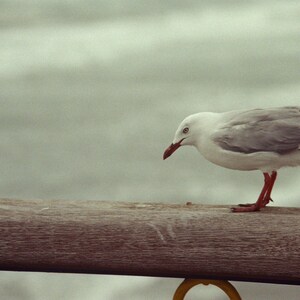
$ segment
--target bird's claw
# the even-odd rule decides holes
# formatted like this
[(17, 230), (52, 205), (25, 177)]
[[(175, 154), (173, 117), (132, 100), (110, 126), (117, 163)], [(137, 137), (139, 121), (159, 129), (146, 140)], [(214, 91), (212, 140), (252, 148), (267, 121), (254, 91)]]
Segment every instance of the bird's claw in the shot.
[(239, 207), (249, 207), (255, 205), (255, 203), (248, 203), (244, 204), (238, 204)]
[(253, 204), (248, 206), (243, 206), (235, 207), (231, 208), (231, 211), (235, 213), (238, 212), (250, 212), (259, 211), (260, 209), (259, 205)]

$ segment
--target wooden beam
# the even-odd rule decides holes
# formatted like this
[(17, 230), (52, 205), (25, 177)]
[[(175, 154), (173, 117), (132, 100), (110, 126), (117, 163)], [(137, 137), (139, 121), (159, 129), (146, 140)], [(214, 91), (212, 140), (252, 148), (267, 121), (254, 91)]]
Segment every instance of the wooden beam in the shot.
[(24, 200), (0, 199), (0, 270), (23, 271), (88, 273), (174, 277), (204, 278), (294, 284), (300, 284), (300, 208), (289, 208), (267, 207), (260, 212), (250, 213), (231, 213), (229, 207), (220, 206), (132, 203), (92, 201)]

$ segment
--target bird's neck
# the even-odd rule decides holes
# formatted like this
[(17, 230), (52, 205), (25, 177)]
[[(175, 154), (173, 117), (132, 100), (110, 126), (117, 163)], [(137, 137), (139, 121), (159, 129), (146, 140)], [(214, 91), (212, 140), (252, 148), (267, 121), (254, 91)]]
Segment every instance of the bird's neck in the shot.
[(222, 116), (222, 114), (218, 113), (208, 112), (204, 112), (206, 113), (201, 113), (201, 116), (199, 116), (199, 120), (197, 125), (199, 133), (196, 140), (194, 145), (199, 151), (201, 153), (205, 152), (205, 155), (208, 150), (208, 146), (213, 142), (211, 138), (212, 135), (215, 131), (218, 126), (218, 122)]

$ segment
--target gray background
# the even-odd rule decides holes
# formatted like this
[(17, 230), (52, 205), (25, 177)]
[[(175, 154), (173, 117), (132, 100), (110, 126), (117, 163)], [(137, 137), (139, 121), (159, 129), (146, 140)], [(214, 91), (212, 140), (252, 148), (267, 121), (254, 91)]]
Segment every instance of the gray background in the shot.
[[(300, 105), (300, 4), (296, 1), (181, 1), (59, 0), (0, 0), (0, 179), (1, 197), (56, 199), (86, 199), (152, 202), (234, 204), (255, 201), (262, 184), (262, 175), (258, 172), (242, 172), (223, 169), (206, 161), (192, 148), (183, 148), (166, 161), (162, 161), (163, 150), (168, 146), (180, 121), (189, 114), (201, 111), (224, 111), (233, 109), (290, 105)], [(0, 272), (1, 299), (33, 299), (107, 299), (111, 300), (170, 299), (181, 279), (166, 279), (110, 276), (43, 274)], [(299, 206), (299, 169), (280, 170), (273, 196), (276, 206)], [(244, 299), (298, 299), (299, 288), (294, 286), (235, 283)], [(198, 287), (185, 298), (191, 300), (206, 294), (207, 299), (227, 299), (213, 287)]]

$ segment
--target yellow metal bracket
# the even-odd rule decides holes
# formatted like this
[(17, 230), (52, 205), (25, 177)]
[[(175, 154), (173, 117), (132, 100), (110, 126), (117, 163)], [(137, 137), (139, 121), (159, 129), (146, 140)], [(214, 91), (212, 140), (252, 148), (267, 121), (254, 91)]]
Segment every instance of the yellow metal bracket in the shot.
[(194, 279), (185, 279), (179, 286), (176, 291), (174, 295), (173, 300), (184, 300), (184, 298), (188, 291), (196, 285), (200, 284), (207, 285), (211, 284), (216, 286), (223, 290), (230, 300), (242, 300), (239, 294), (232, 284), (227, 281), (219, 280)]

